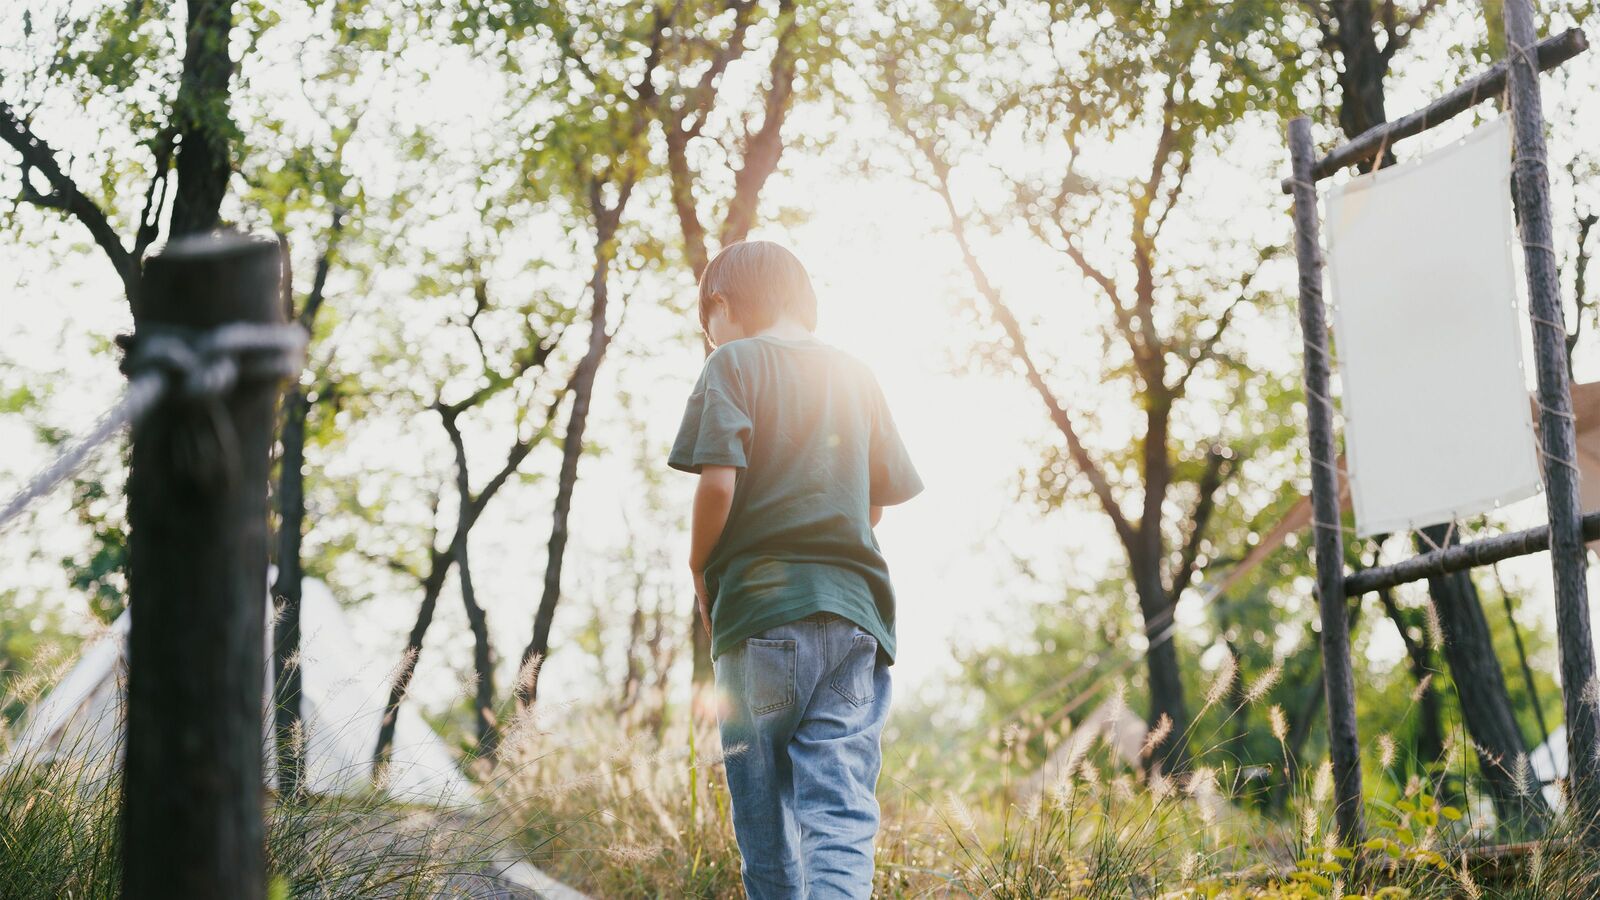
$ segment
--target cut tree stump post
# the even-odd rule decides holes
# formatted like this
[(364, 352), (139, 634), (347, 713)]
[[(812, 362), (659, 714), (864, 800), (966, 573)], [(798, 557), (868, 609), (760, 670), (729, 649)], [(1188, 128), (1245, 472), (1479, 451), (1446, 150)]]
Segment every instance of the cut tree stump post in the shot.
[[(259, 900), (265, 893), (262, 793), (264, 642), (268, 539), (267, 483), (277, 383), (257, 380), (240, 383), (219, 399), (187, 399), (175, 391), (134, 431), (128, 484), (130, 629), (126, 754), (122, 824), (122, 897)], [(277, 245), (237, 235), (183, 237), (146, 264), (146, 288), (134, 304), (135, 352), (144, 336), (173, 328), (197, 335), (230, 323), (283, 323)]]
[(1355, 697), (1349, 641), (1338, 481), (1330, 393), (1330, 354), (1323, 299), (1317, 196), (1312, 170), (1315, 161), (1310, 119), (1300, 116), (1289, 123), (1288, 134), (1292, 168), (1300, 321), (1303, 335), (1304, 375), (1310, 451), (1317, 596), (1320, 608), (1322, 651), (1337, 830), (1342, 843), (1351, 847), (1363, 838), (1362, 774), (1355, 711)]
[(1533, 9), (1530, 0), (1507, 0), (1504, 5), (1509, 93), (1516, 137), (1515, 174), (1537, 373), (1540, 437), (1555, 591), (1556, 619), (1569, 757), (1569, 790), (1586, 842), (1600, 844), (1600, 709), (1588, 698), (1594, 688), (1595, 664), (1586, 588), (1587, 553), (1582, 535), (1581, 508), (1563, 312), (1550, 214), (1547, 161)]

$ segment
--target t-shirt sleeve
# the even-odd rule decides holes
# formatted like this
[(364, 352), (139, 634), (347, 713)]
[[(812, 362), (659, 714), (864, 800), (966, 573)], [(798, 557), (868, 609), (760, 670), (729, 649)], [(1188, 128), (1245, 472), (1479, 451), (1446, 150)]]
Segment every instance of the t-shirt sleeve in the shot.
[(698, 474), (706, 464), (746, 468), (752, 427), (740, 374), (729, 353), (717, 352), (710, 357), (688, 401), (678, 433), (667, 461), (673, 469)]
[(906, 502), (922, 492), (924, 485), (912, 462), (895, 425), (881, 390), (874, 381), (873, 388), (874, 404), (872, 430), (869, 448), (869, 465), (870, 477), (869, 498), (871, 506), (890, 506)]

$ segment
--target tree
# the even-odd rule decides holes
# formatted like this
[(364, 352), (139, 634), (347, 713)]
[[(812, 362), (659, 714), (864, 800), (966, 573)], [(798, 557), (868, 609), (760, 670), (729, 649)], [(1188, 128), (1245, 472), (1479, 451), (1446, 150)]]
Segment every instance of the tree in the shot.
[[(175, 236), (214, 229), (220, 224), (220, 209), (234, 167), (233, 148), (237, 135), (230, 108), (234, 63), (228, 51), (235, 20), (233, 0), (186, 0), (181, 69), (161, 63), (162, 55), (176, 53), (177, 25), (162, 18), (171, 6), (135, 4), (124, 10), (101, 9), (93, 21), (64, 23), (59, 65), (49, 67), (45, 86), (109, 95), (127, 102), (138, 142), (148, 154), (145, 188), (129, 242), (118, 222), (125, 216), (116, 165), (109, 162), (101, 172), (79, 173), (33, 126), (33, 110), (44, 98), (0, 98), (0, 137), (18, 156), (21, 201), (37, 208), (52, 210), (80, 224), (116, 270), (130, 305), (135, 303), (141, 289), (144, 253), (161, 234), (172, 175), (169, 233)], [(173, 72), (177, 83), (163, 82), (157, 88), (172, 95), (169, 103), (152, 109), (141, 95), (148, 72)], [(31, 38), (32, 17), (24, 14), (25, 29)], [(100, 196), (91, 194), (84, 184), (100, 186)]]
[[(499, 746), (501, 731), (495, 696), (494, 658), (486, 618), (472, 582), (469, 555), (469, 536), (488, 506), (514, 476), (535, 448), (551, 435), (559, 407), (577, 380), (575, 375), (550, 395), (537, 419), (530, 422), (523, 402), (516, 403), (515, 437), (504, 455), (504, 462), (482, 486), (473, 490), (466, 444), (461, 431), (462, 417), (525, 381), (531, 396), (566, 328), (564, 311), (559, 307), (533, 305), (520, 311), (526, 327), (504, 367), (496, 368), (478, 331), (478, 319), (493, 308), (488, 284), (470, 256), (459, 274), (470, 292), (473, 304), (464, 324), (479, 351), (482, 373), (477, 387), (458, 399), (446, 400), (443, 386), (429, 407), (438, 417), (450, 443), (455, 476), (450, 480), (456, 496), (457, 517), (447, 544), (440, 548), (437, 533), (429, 539), (426, 570), (414, 572), (398, 561), (393, 564), (415, 577), (423, 591), (418, 613), (390, 688), (374, 752), (375, 770), (382, 769), (393, 741), (399, 706), (408, 692), (412, 676), (452, 566), (456, 567), (463, 603), (474, 640), (474, 714), (478, 757), (492, 760)], [(447, 286), (452, 283), (449, 272), (440, 275)]]
[[(310, 388), (297, 382), (290, 388), (283, 404), (280, 437), (281, 451), (277, 497), (279, 517), (275, 558), (278, 571), (271, 589), (277, 611), (273, 636), (274, 721), (278, 788), (287, 797), (300, 793), (305, 739), (302, 722), (301, 670), (298, 664), (303, 571), (301, 558), (305, 516), (304, 465), (307, 420), (314, 397), (328, 394), (327, 387)], [(297, 311), (290, 305), (291, 318), (312, 336), (316, 330), (317, 317), (326, 298), (327, 282), (338, 240), (343, 232), (346, 210), (336, 204), (331, 209), (327, 243), (317, 261), (310, 291)], [(285, 276), (285, 293), (292, 301), (292, 278)], [(286, 238), (280, 233), (286, 269), (288, 257)]]
[[(656, 75), (662, 64), (663, 47), (680, 7), (655, 6), (647, 17), (607, 22), (602, 11), (586, 21), (564, 20), (553, 25), (565, 38), (562, 43), (565, 80), (561, 97), (567, 116), (553, 122), (549, 140), (577, 152), (569, 162), (573, 177), (569, 185), (584, 203), (593, 235), (593, 260), (588, 288), (590, 298), (588, 347), (576, 367), (549, 537), (543, 586), (530, 641), (522, 653), (516, 695), (519, 707), (531, 707), (537, 699), (538, 672), (549, 649), (550, 630), (561, 593), (561, 574), (568, 537), (568, 523), (597, 374), (613, 337), (608, 321), (612, 270), (618, 254), (623, 220), (635, 189), (647, 170), (647, 137), (651, 107), (657, 98)], [(572, 39), (575, 31), (598, 44), (613, 34), (642, 47), (637, 78), (630, 78), (623, 60), (606, 60), (613, 65), (591, 67)], [(606, 95), (620, 98), (615, 115), (580, 117), (576, 111), (589, 103), (582, 82)]]
[[(1170, 772), (1187, 766), (1190, 718), (1173, 630), (1173, 610), (1211, 551), (1208, 532), (1221, 488), (1249, 449), (1243, 434), (1199, 433), (1182, 415), (1195, 374), (1215, 371), (1239, 403), (1253, 390), (1227, 340), (1235, 315), (1255, 299), (1251, 283), (1260, 261), (1276, 250), (1251, 247), (1238, 271), (1184, 264), (1163, 242), (1163, 231), (1184, 202), (1198, 154), (1251, 110), (1266, 105), (1278, 62), (1263, 62), (1259, 42), (1277, 26), (1254, 5), (1092, 3), (1013, 5), (1013, 19), (950, 3), (899, 18), (878, 61), (874, 91), (908, 144), (919, 178), (939, 196), (984, 317), (998, 327), (1001, 359), (1022, 373), (1064, 444), (1046, 467), (1081, 476), (1122, 549), (1147, 640), (1148, 720), (1158, 735), (1155, 760)], [(989, 212), (991, 224), (1010, 214), (1021, 218), (1038, 241), (1056, 251), (1098, 296), (1107, 324), (1103, 332), (1108, 361), (1096, 376), (1133, 390), (1144, 429), (1126, 450), (1095, 446), (1038, 351), (1040, 342), (1013, 309), (1013, 300), (992, 277), (975, 234), (984, 216), (957, 197), (958, 137), (984, 148), (1019, 136), (1030, 142), (1062, 146), (1045, 173), (1031, 178), (1009, 175), (1014, 200), (1004, 212)], [(1086, 143), (1139, 140), (1140, 133), (1155, 135), (1136, 179), (1090, 171)], [(978, 64), (988, 58), (1046, 60), (1049, 74), (1032, 79)], [(1198, 76), (1210, 69), (1228, 73), (1212, 82)], [(1177, 517), (1172, 511), (1185, 496), (1188, 509)], [(1080, 43), (1060, 38), (1082, 33)]]

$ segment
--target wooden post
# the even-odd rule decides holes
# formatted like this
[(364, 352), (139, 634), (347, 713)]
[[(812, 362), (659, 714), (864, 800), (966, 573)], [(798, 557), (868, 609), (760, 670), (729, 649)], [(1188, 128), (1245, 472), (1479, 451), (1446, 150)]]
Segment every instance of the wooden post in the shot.
[[(214, 402), (171, 396), (134, 431), (129, 480), (129, 581), (131, 620), (122, 837), (122, 897), (260, 900), (265, 891), (262, 809), (263, 698), (269, 454), (278, 384), (245, 382)], [(145, 265), (146, 288), (134, 304), (135, 353), (141, 336), (171, 325), (200, 332), (235, 322), (282, 323), (277, 245), (234, 235), (180, 238)]]
[(1581, 532), (1581, 508), (1568, 368), (1565, 353), (1566, 336), (1549, 209), (1547, 159), (1538, 64), (1532, 52), (1536, 39), (1531, 0), (1505, 0), (1504, 15), (1509, 66), (1508, 85), (1516, 136), (1515, 173), (1536, 362), (1545, 491), (1550, 524), (1550, 541), (1569, 758), (1569, 793), (1588, 841), (1600, 841), (1600, 723), (1600, 709), (1586, 697), (1594, 690), (1595, 664), (1586, 590), (1587, 555)]
[(1346, 846), (1356, 845), (1363, 837), (1362, 775), (1355, 712), (1355, 696), (1350, 655), (1338, 481), (1329, 384), (1330, 372), (1328, 340), (1322, 292), (1322, 271), (1316, 189), (1312, 173), (1315, 157), (1308, 117), (1299, 117), (1289, 123), (1288, 134), (1292, 165), (1296, 249), (1299, 271), (1299, 307), (1304, 346), (1304, 377), (1310, 450), (1315, 554), (1330, 751), (1333, 772), (1337, 827), (1340, 839)]

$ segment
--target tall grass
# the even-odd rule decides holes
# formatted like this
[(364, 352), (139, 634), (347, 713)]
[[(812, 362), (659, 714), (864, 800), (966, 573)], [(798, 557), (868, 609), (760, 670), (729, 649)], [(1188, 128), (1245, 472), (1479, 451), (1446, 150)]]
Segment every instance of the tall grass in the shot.
[[(998, 788), (972, 791), (970, 777), (951, 783), (922, 770), (916, 759), (888, 747), (879, 791), (883, 817), (877, 845), (875, 897), (1050, 898), (1524, 898), (1600, 896), (1600, 860), (1562, 819), (1540, 840), (1489, 851), (1483, 845), (1497, 836), (1479, 814), (1487, 802), (1470, 788), (1465, 737), (1453, 739), (1443, 770), (1423, 778), (1396, 761), (1396, 741), (1382, 735), (1370, 747), (1366, 842), (1352, 851), (1339, 846), (1334, 832), (1331, 771), (1326, 764), (1290, 765), (1283, 710), (1271, 707), (1264, 717), (1285, 758), (1268, 776), (1231, 758), (1215, 735), (1191, 734), (1194, 764), (1171, 778), (1147, 770), (1149, 755), (1131, 765), (1105, 738), (1088, 743), (1047, 783), (1024, 777), (1039, 765), (1023, 755), (1024, 742), (1007, 736), (991, 764), (1001, 769)], [(595, 897), (741, 897), (738, 850), (734, 844), (714, 722), (679, 720), (659, 735), (641, 732), (603, 711), (564, 710), (558, 730), (525, 729), (515, 740), (497, 787), (541, 866)], [(1219, 734), (1237, 712), (1220, 708), (1231, 695), (1264, 706), (1265, 690), (1236, 692), (1214, 684), (1206, 704), (1221, 709)], [(1287, 772), (1294, 773), (1282, 812), (1269, 814), (1264, 797)], [(1218, 680), (1238, 677), (1226, 667)]]
[[(470, 808), (394, 802), (376, 787), (365, 793), (293, 798), (269, 796), (265, 805), (266, 855), (270, 897), (280, 900), (291, 898), (382, 898), (393, 900), (464, 895), (483, 888), (512, 853), (505, 844), (508, 834), (494, 803)], [(67, 745), (47, 754), (11, 752), (6, 735), (0, 737), (0, 900), (88, 900), (117, 897), (120, 891), (120, 761), (115, 744), (91, 741), (81, 729), (73, 731)], [(13, 698), (26, 705), (36, 697)]]
[[(1190, 734), (1194, 764), (1178, 775), (1149, 771), (1154, 741), (1132, 762), (1107, 737), (1062, 745), (1072, 728), (1064, 722), (1043, 744), (1073, 748), (1047, 781), (1037, 777), (1036, 746), (1012, 732), (987, 757), (955, 735), (928, 755), (886, 745), (874, 897), (959, 897), (1034, 900), (1049, 898), (1515, 898), (1600, 896), (1600, 859), (1563, 819), (1539, 840), (1488, 853), (1481, 845), (1495, 837), (1470, 786), (1470, 754), (1463, 735), (1455, 735), (1438, 772), (1400, 763), (1395, 740), (1380, 734), (1368, 751), (1367, 841), (1354, 850), (1338, 846), (1333, 830), (1331, 773), (1326, 764), (1291, 765), (1283, 710), (1271, 706), (1263, 717), (1284, 756), (1269, 778), (1229, 757), (1226, 740), (1213, 740), (1232, 720), (1227, 697), (1262, 705), (1265, 691), (1230, 692), (1221, 681), (1238, 675), (1227, 666), (1205, 698), (1215, 734)], [(268, 861), (274, 898), (461, 896), (466, 883), (509, 857), (524, 858), (595, 898), (674, 897), (735, 898), (743, 895), (722, 762), (741, 747), (721, 748), (712, 714), (619, 717), (607, 710), (546, 703), (508, 723), (495, 765), (474, 765), (485, 802), (471, 809), (397, 805), (381, 792), (268, 802)], [(113, 756), (65, 753), (58, 762), (16, 761), (0, 768), (0, 898), (112, 898), (118, 886), (118, 776)], [(1282, 811), (1269, 814), (1261, 796), (1285, 772), (1293, 772)]]

